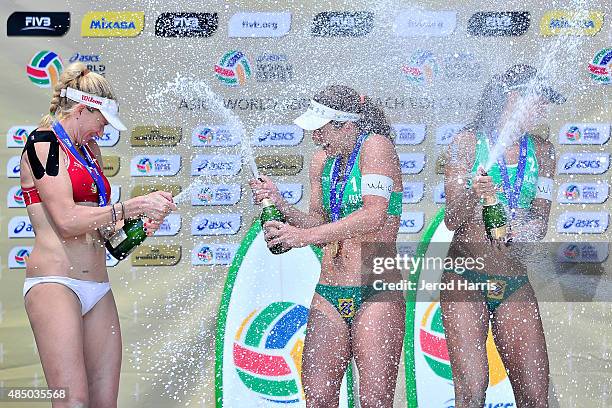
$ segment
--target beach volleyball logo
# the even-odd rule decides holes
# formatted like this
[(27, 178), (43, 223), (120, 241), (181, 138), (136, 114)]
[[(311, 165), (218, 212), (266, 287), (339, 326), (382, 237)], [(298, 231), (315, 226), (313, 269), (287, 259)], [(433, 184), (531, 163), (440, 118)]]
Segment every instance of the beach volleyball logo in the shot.
[(208, 246), (202, 246), (199, 250), (197, 254), (197, 256), (200, 261), (207, 262), (212, 262), (213, 258), (213, 253), (212, 249)]
[(252, 72), (251, 71), (250, 64), (244, 53), (240, 51), (229, 51), (222, 56), (218, 64), (215, 65), (214, 70), (217, 78), (226, 85), (231, 86), (245, 85), (247, 79), (251, 77)]
[(17, 205), (22, 206), (25, 204), (24, 199), (23, 192), (21, 188), (19, 188), (15, 193), (13, 196), (13, 198), (14, 200)]
[(137, 169), (140, 173), (147, 174), (151, 172), (152, 170), (152, 164), (149, 158), (144, 158), (140, 159), (137, 165)]
[(590, 73), (591, 78), (597, 82), (603, 84), (610, 84), (612, 81), (612, 48), (605, 48), (597, 52), (592, 62), (589, 64), (588, 69)]
[(21, 249), (15, 254), (15, 258), (14, 258), (17, 265), (22, 266), (26, 266), (27, 260), (30, 256), (30, 252), (26, 249)]
[(574, 260), (575, 259), (580, 255), (580, 250), (578, 246), (574, 244), (570, 244), (572, 245), (568, 245), (563, 251), (563, 254), (566, 259)]
[(204, 143), (205, 144), (210, 144), (212, 143), (214, 134), (213, 135), (213, 130), (210, 128), (205, 127), (198, 132), (197, 136), (200, 142)]
[(308, 316), (308, 309), (301, 305), (290, 302), (273, 302), (262, 310), (254, 310), (243, 320), (236, 334), (233, 349), (233, 360), (238, 375), (243, 385), (260, 398), (272, 402), (283, 404), (299, 402), (304, 400), (301, 388), (301, 367), (303, 344)]
[(580, 197), (580, 189), (577, 185), (571, 184), (565, 189), (564, 196), (567, 200), (572, 201), (578, 200)]
[(566, 137), (568, 141), (570, 141), (574, 142), (579, 141), (582, 137), (580, 129), (578, 126), (573, 125), (571, 126), (570, 126), (566, 133)]
[(43, 88), (54, 88), (63, 69), (63, 65), (60, 57), (55, 52), (49, 51), (41, 51), (33, 56), (26, 68), (26, 70), (29, 80), (36, 85)]
[(20, 128), (18, 128), (13, 132), (12, 137), (13, 142), (18, 145), (21, 146), (25, 145), (26, 142), (28, 137), (28, 133), (26, 129)]
[(438, 73), (439, 69), (437, 60), (432, 51), (417, 50), (411, 56), (408, 63), (401, 67), (402, 72), (410, 82), (418, 84), (431, 84)]
[[(452, 374), (448, 351), (442, 321), (442, 313), (439, 302), (432, 302), (425, 311), (421, 321), (419, 333), (419, 338), (422, 354), (431, 370), (438, 376), (448, 381), (452, 381)], [(493, 340), (491, 330), (489, 330), (486, 346), (489, 369), (489, 386), (494, 386), (503, 381), (506, 377), (506, 372)]]

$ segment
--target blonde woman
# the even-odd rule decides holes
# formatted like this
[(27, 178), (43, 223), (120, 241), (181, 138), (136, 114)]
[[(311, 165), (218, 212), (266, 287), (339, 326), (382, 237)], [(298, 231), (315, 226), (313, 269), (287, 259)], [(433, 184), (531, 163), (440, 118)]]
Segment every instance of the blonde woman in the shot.
[(127, 130), (118, 116), (118, 105), (106, 78), (91, 72), (81, 63), (74, 63), (63, 72), (54, 90), (49, 112), (42, 120), (39, 127), (30, 134), (21, 157), (21, 184), (31, 222), (35, 232), (35, 243), (27, 264), (23, 293), (26, 311), (35, 337), (48, 388), (67, 388), (68, 399), (53, 402), (53, 407), (116, 407), (122, 351), (118, 314), (105, 265), (104, 241), (126, 219), (143, 215), (149, 218), (145, 224), (148, 236), (152, 234), (170, 211), (176, 209), (170, 193), (158, 192), (110, 205), (110, 184), (104, 175), (100, 150), (94, 138), (102, 134), (105, 125), (109, 124), (119, 130)]

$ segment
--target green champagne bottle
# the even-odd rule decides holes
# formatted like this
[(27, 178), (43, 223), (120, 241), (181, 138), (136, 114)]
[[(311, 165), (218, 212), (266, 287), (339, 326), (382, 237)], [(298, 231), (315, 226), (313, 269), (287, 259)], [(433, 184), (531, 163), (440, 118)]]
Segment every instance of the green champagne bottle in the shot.
[(147, 238), (146, 233), (143, 228), (143, 222), (141, 218), (132, 219), (126, 220), (124, 226), (112, 236), (109, 239), (106, 243), (106, 248), (112, 256), (118, 260), (123, 260), (139, 245)]
[[(285, 217), (278, 209), (270, 199), (263, 199), (262, 202), (263, 207), (260, 219), (262, 228), (266, 222), (271, 221), (278, 221), (284, 223), (285, 221)], [(286, 252), (290, 250), (290, 248), (286, 248), (281, 245), (283, 244), (278, 244), (269, 249), (274, 254), (280, 254)]]
[(489, 239), (501, 240), (507, 235), (507, 218), (506, 213), (502, 204), (498, 199), (496, 194), (486, 197), (483, 206), (482, 214), (486, 232)]

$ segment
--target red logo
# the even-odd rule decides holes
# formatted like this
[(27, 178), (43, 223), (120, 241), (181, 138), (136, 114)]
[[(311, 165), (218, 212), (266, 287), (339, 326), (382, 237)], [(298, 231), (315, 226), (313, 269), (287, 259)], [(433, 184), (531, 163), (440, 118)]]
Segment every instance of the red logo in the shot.
[(82, 98), (82, 100), (88, 102), (92, 102), (96, 104), (101, 106), (102, 104), (102, 102), (92, 97), (87, 95), (83, 95)]

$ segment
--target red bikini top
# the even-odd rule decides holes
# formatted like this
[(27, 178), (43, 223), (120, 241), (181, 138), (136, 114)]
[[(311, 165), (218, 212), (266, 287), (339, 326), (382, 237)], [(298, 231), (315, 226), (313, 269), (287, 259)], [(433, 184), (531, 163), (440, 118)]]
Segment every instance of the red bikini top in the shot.
[[(35, 130), (29, 135), (28, 140), (24, 148), (24, 152), (28, 151), (28, 156), (31, 160), (32, 157), (30, 152), (34, 149), (34, 143), (39, 142), (51, 142), (51, 144), (58, 144), (66, 154), (69, 159), (69, 164), (67, 168), (72, 186), (74, 202), (93, 202), (98, 203), (98, 189), (93, 179), (87, 170), (59, 140), (53, 131), (39, 131)], [(41, 202), (38, 190), (34, 187), (25, 188), (22, 186), (23, 195), (26, 206)], [(111, 189), (109, 181), (103, 173), (95, 156), (87, 146), (85, 146), (93, 159), (96, 166), (102, 175), (106, 190), (110, 198)], [(48, 160), (52, 160), (50, 152)], [(55, 147), (52, 145), (49, 152)], [(47, 169), (49, 169), (49, 163), (47, 163)], [(56, 158), (59, 164), (59, 158)]]

